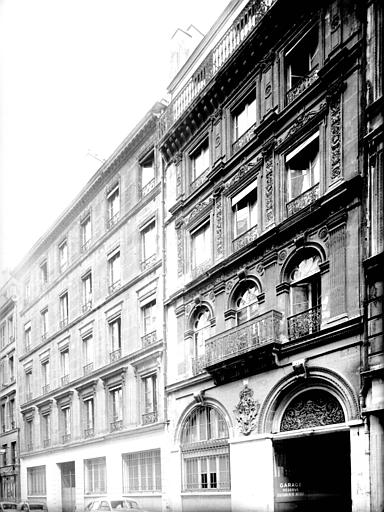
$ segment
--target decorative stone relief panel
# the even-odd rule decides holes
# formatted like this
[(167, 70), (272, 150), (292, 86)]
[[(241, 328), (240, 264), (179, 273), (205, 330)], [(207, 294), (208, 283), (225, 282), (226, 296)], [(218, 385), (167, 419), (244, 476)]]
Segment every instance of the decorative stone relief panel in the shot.
[(253, 399), (254, 392), (246, 384), (240, 392), (240, 398), (239, 402), (234, 410), (235, 417), (238, 423), (239, 427), (241, 433), (246, 436), (250, 434), (251, 432), (257, 428), (257, 417), (260, 405), (257, 401)]
[(343, 224), (338, 226), (329, 232), (330, 242), (330, 289), (332, 290), (331, 299), (331, 310), (334, 317), (345, 312), (346, 302), (346, 225)]
[(177, 238), (177, 271), (178, 277), (182, 276), (184, 272), (184, 228), (182, 223), (180, 223), (176, 225)]
[(215, 210), (216, 232), (216, 253), (217, 257), (223, 256), (224, 252), (224, 243), (223, 220), (223, 203), (222, 198), (220, 194), (217, 194), (215, 202)]
[(264, 173), (265, 181), (265, 217), (266, 227), (270, 226), (274, 221), (274, 204), (273, 195), (274, 191), (273, 172), (273, 158), (272, 154), (266, 155), (265, 164), (265, 175)]
[(330, 119), (331, 141), (330, 147), (331, 157), (331, 181), (333, 182), (342, 176), (341, 149), (341, 98), (339, 94), (331, 99), (330, 104)]

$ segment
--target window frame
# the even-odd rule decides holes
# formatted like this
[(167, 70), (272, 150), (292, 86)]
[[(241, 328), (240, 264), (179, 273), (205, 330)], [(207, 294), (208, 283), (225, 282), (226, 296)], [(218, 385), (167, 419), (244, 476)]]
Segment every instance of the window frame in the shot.
[[(190, 246), (191, 256), (190, 260), (191, 268), (192, 272), (197, 271), (200, 267), (204, 267), (212, 264), (212, 233), (211, 218), (209, 217), (190, 230)], [(204, 245), (209, 247), (209, 259), (201, 260), (196, 261), (196, 252), (198, 252), (198, 248), (196, 248), (197, 233), (202, 231), (208, 231), (209, 243), (204, 242)], [(204, 251), (201, 251), (201, 254), (204, 254)]]
[[(152, 218), (147, 222), (140, 228), (141, 248), (141, 264), (142, 270), (145, 270), (153, 265), (157, 259), (158, 253), (158, 240), (157, 225), (156, 218)], [(151, 236), (150, 242), (147, 242), (148, 238), (147, 237), (150, 232)], [(153, 245), (154, 252), (149, 252)]]
[[(85, 217), (81, 219), (80, 224), (80, 230), (81, 250), (82, 252), (86, 252), (89, 248), (91, 243), (92, 237), (92, 230), (91, 213), (89, 212)], [(89, 238), (86, 237), (87, 233), (87, 227), (89, 224)]]
[[(189, 151), (188, 156), (190, 172), (190, 183), (193, 184), (197, 180), (206, 174), (209, 170), (211, 166), (210, 148), (209, 137), (207, 133), (205, 137), (204, 137)], [(202, 158), (203, 165), (206, 159), (207, 160), (206, 165), (203, 169), (199, 170), (198, 175), (196, 172), (196, 164), (200, 158)]]
[[(161, 493), (162, 489), (161, 460), (161, 452), (160, 447), (156, 449), (144, 450), (135, 452), (123, 453), (122, 456), (122, 472), (123, 494), (138, 493)], [(148, 485), (148, 469), (152, 469), (152, 479), (151, 477), (152, 485)], [(147, 456), (150, 456), (150, 461), (144, 461), (143, 467), (140, 464), (142, 459)], [(137, 471), (132, 463), (137, 461)], [(147, 484), (143, 484), (146, 480)], [(135, 479), (137, 483), (135, 486)]]
[[(107, 221), (107, 229), (111, 228), (120, 220), (121, 210), (120, 182), (117, 182), (111, 186), (106, 193), (107, 207), (106, 217)], [(117, 207), (115, 212), (115, 204)]]
[[(27, 492), (28, 496), (46, 496), (46, 465), (40, 465), (42, 466), (27, 467)], [(33, 481), (37, 476), (37, 480), (41, 480), (40, 482)], [(37, 473), (37, 475), (34, 474)]]
[(60, 294), (59, 299), (60, 324), (59, 325), (60, 329), (68, 325), (69, 321), (69, 296), (68, 289)]
[[(97, 457), (89, 459), (84, 459), (84, 495), (101, 494), (105, 494), (107, 491), (107, 476), (106, 457)], [(98, 485), (95, 486), (95, 474), (97, 470), (97, 477)], [(90, 483), (89, 476), (89, 471), (92, 474)]]
[(65, 271), (68, 267), (69, 265), (69, 251), (68, 240), (69, 239), (65, 238), (59, 243), (58, 247), (59, 263), (59, 272), (61, 273)]
[(110, 295), (115, 291), (121, 287), (121, 270), (122, 272), (121, 263), (121, 256), (120, 247), (117, 247), (112, 251), (108, 254), (107, 258), (108, 270), (108, 291)]

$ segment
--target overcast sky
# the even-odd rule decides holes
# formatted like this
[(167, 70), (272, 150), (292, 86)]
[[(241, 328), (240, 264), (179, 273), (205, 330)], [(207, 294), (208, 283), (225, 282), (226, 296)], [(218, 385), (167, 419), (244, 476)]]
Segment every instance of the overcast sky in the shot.
[(164, 96), (169, 80), (169, 41), (176, 28), (185, 28), (192, 23), (205, 34), (230, 0), (149, 0), (143, 1), (121, 0), (0, 0), (0, 269), (14, 267), (67, 206), (101, 164), (96, 158), (87, 155), (88, 151), (102, 158), (107, 158), (150, 107)]

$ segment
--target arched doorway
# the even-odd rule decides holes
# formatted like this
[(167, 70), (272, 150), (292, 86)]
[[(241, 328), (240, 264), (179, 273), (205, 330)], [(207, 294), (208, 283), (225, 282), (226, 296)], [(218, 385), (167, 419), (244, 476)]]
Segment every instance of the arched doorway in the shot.
[(282, 411), (279, 420), (279, 433), (274, 440), (275, 468), (274, 478), (275, 496), (275, 512), (345, 512), (351, 511), (350, 464), (350, 450), (349, 431), (341, 427), (345, 424), (345, 413), (338, 399), (327, 390), (318, 388), (304, 390), (293, 396)]

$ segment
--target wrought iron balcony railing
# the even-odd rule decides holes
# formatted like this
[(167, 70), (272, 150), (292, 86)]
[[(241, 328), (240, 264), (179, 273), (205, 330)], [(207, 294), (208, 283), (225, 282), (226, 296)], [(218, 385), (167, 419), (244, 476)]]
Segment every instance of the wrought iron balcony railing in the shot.
[(109, 229), (115, 225), (119, 220), (120, 216), (120, 212), (117, 212), (111, 217), (107, 219), (107, 229)]
[(86, 375), (92, 372), (93, 370), (93, 362), (92, 362), (88, 363), (89, 364), (83, 366), (83, 374)]
[(71, 438), (71, 434), (70, 433), (66, 433), (62, 435), (62, 443), (65, 443), (70, 442)]
[(119, 360), (121, 357), (121, 348), (115, 350), (111, 352), (110, 353), (110, 362), (113, 362)]
[(89, 427), (91, 428), (84, 429), (84, 437), (86, 438), (90, 438), (94, 436), (94, 427)]
[(89, 300), (85, 302), (82, 306), (82, 312), (84, 313), (91, 310), (92, 308), (92, 300)]
[(288, 337), (291, 341), (299, 338), (319, 331), (321, 327), (321, 304), (312, 308), (291, 316), (287, 318), (288, 333)]
[(292, 88), (288, 91), (286, 95), (286, 99), (287, 105), (289, 104), (313, 83), (317, 80), (318, 76), (318, 68), (314, 68), (316, 69), (311, 70), (309, 74), (301, 79), (299, 83), (298, 83)]
[(157, 259), (157, 254), (155, 253), (147, 258), (141, 263), (142, 271), (143, 271), (153, 266), (155, 263)]
[(118, 280), (109, 285), (108, 290), (110, 295), (111, 294), (113, 293), (121, 287), (121, 282), (122, 281)]
[(151, 412), (150, 412), (142, 414), (142, 424), (145, 425), (157, 422), (158, 420), (158, 416), (157, 411), (153, 411)]
[(320, 195), (320, 189), (318, 183), (286, 204), (287, 210), (287, 215), (290, 216), (301, 210), (318, 199)]
[(264, 16), (276, 0), (250, 0), (227, 31), (208, 55), (199, 67), (177, 95), (173, 98), (170, 104), (160, 119), (160, 136), (163, 136), (166, 132), (186, 110), (193, 101), (210, 82), (233, 54), (248, 37)]
[(142, 187), (142, 197), (146, 196), (155, 186), (155, 178), (152, 178), (147, 184)]
[(87, 252), (89, 250), (90, 246), (91, 240), (88, 240), (84, 241), (84, 242), (81, 247), (81, 251), (83, 252)]
[(48, 437), (47, 439), (44, 439), (43, 442), (43, 447), (45, 448), (50, 446), (51, 445), (51, 441)]
[(153, 344), (157, 341), (157, 332), (155, 331), (153, 331), (146, 334), (141, 337), (142, 347), (144, 348)]
[(206, 359), (205, 355), (204, 355), (193, 358), (192, 359), (192, 375), (195, 376), (205, 372), (206, 363)]
[(282, 315), (279, 311), (272, 310), (268, 312), (252, 319), (245, 323), (235, 327), (206, 340), (205, 345), (206, 366), (212, 365), (253, 350), (260, 346), (273, 342), (280, 343), (280, 327)]
[(234, 252), (242, 248), (250, 243), (256, 239), (258, 235), (258, 227), (259, 226), (255, 225), (245, 232), (243, 233), (232, 241), (233, 248)]
[(121, 420), (116, 420), (110, 423), (110, 431), (113, 432), (118, 431), (122, 429), (122, 420), (120, 419)]
[(70, 379), (70, 375), (68, 374), (61, 377), (61, 385), (64, 386), (68, 384), (69, 384)]
[(42, 386), (42, 393), (43, 395), (48, 393), (50, 390), (50, 384), (45, 384), (47, 385)]
[(255, 131), (256, 124), (253, 124), (250, 128), (237, 139), (232, 145), (232, 149), (233, 153), (235, 153), (241, 149), (244, 146), (253, 138)]

